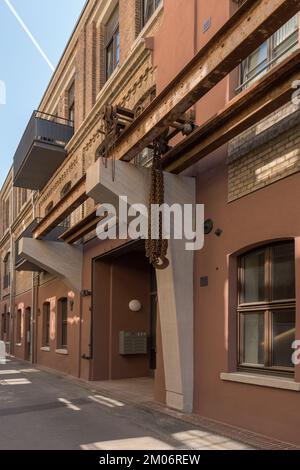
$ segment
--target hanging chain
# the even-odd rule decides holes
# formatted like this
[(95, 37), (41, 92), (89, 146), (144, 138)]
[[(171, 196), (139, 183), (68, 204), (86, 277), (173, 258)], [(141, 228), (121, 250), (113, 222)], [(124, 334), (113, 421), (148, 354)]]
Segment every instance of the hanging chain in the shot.
[(112, 155), (112, 179), (114, 182), (115, 176), (115, 145), (117, 137), (117, 131), (118, 117), (115, 106), (107, 105), (102, 112), (102, 120), (103, 118), (105, 136), (106, 136), (104, 143), (105, 146), (103, 158), (104, 160), (105, 168), (107, 168), (107, 162), (108, 156), (111, 151)]
[[(166, 269), (169, 265), (169, 260), (167, 259), (168, 245), (168, 240), (164, 239), (163, 235), (163, 217), (161, 211), (159, 213), (159, 220), (152, 220), (152, 209), (153, 205), (161, 206), (164, 202), (164, 178), (161, 159), (162, 154), (161, 149), (161, 142), (159, 139), (154, 141), (154, 153), (151, 174), (151, 184), (149, 202), (149, 211), (148, 238), (146, 241), (146, 255), (149, 259), (149, 261), (155, 269)], [(153, 234), (157, 232), (157, 227), (158, 229), (158, 237), (152, 238)], [(158, 222), (158, 227), (155, 226)]]

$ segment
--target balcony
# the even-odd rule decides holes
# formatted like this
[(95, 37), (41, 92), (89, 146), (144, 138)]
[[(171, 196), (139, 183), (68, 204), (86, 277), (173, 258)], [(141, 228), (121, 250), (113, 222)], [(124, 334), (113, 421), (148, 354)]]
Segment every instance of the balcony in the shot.
[[(42, 219), (36, 218), (25, 230), (16, 241), (15, 253), (15, 267), (16, 271), (39, 272), (45, 271), (44, 269), (28, 260), (21, 254), (20, 256), (19, 243), (23, 238), (32, 238), (32, 233), (40, 221)], [(52, 230), (45, 238), (44, 236), (44, 241), (59, 242), (59, 237), (69, 228), (68, 224), (65, 222), (59, 225)]]
[(44, 113), (35, 110), (32, 115), (18, 147), (14, 157), (14, 186), (34, 190), (41, 190), (46, 184), (65, 159), (67, 154), (65, 147), (72, 137), (74, 132), (73, 123), (64, 119)]

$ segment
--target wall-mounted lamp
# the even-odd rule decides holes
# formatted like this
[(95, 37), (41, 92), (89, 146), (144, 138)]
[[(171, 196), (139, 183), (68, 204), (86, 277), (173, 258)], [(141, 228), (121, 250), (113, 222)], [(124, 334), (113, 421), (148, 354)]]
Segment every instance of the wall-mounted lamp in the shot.
[(136, 299), (129, 301), (129, 307), (130, 311), (134, 312), (138, 312), (141, 311), (142, 307), (142, 303), (138, 300)]
[(74, 303), (75, 293), (73, 291), (69, 291), (71, 292), (68, 292), (68, 297), (70, 306), (70, 310), (73, 311), (74, 307)]

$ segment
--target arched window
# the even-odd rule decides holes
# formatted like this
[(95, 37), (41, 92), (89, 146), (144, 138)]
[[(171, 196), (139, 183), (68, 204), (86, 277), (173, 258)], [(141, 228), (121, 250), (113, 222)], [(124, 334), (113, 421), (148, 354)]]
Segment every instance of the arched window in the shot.
[(10, 286), (10, 252), (8, 252), (4, 258), (3, 263), (3, 288), (6, 289)]
[(65, 185), (61, 191), (60, 195), (61, 199), (65, 196), (67, 195), (70, 190), (72, 186), (72, 184), (70, 180), (69, 182), (65, 184)]
[(293, 351), (292, 344), (295, 339), (295, 257), (294, 242), (288, 241), (268, 245), (251, 251), (240, 257), (239, 262), (239, 288), (238, 309), (239, 331), (239, 367), (253, 368), (265, 370), (286, 372), (293, 371), (292, 355)]
[(51, 201), (47, 206), (45, 210), (45, 215), (48, 215), (51, 211), (53, 209), (54, 205), (53, 201)]
[(66, 298), (62, 298), (58, 300), (57, 322), (57, 348), (60, 349), (67, 349), (68, 347), (68, 299)]

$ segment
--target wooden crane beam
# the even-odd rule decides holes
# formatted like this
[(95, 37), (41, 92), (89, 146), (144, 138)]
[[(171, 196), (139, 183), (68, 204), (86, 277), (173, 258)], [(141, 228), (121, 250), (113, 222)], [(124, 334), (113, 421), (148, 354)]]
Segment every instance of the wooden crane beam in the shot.
[(295, 14), (300, 10), (300, 0), (247, 0), (213, 37), (194, 57), (174, 79), (155, 99), (146, 109), (121, 135), (117, 140), (114, 149), (114, 158), (129, 161), (150, 144), (165, 130), (202, 97), (234, 69), (252, 52)]
[(300, 49), (287, 59), (258, 81), (249, 89), (244, 91), (231, 101), (228, 105), (173, 148), (163, 158), (163, 167), (168, 171), (177, 174), (181, 172), (223, 145), (282, 106), (290, 101), (295, 88), (293, 88), (293, 83), (300, 78)]
[[(129, 161), (156, 138), (194, 104), (235, 68), (266, 39), (300, 10), (300, 0), (247, 0), (243, 5), (163, 91), (149, 106), (124, 132), (116, 142), (114, 150), (114, 158)], [(263, 87), (267, 95), (265, 103), (262, 96), (260, 103), (250, 116), (246, 115), (252, 104), (254, 90), (256, 85), (245, 91), (241, 96), (245, 107), (239, 106), (239, 97), (227, 105), (225, 114), (220, 113), (218, 127), (223, 118), (227, 120), (234, 115), (236, 120), (240, 119), (234, 130), (230, 128), (230, 122), (224, 123), (226, 130), (226, 138), (220, 135), (218, 139), (218, 146), (230, 139), (264, 117), (264, 112), (268, 110), (268, 114), (281, 106), (289, 95), (290, 89), (278, 88), (276, 96), (276, 87), (285, 86), (275, 78), (282, 75), (282, 69), (274, 70), (267, 74), (258, 84)], [(56, 205), (50, 213), (42, 220), (33, 233), (34, 238), (41, 238), (48, 233), (87, 199), (85, 188), (85, 177), (82, 177), (66, 197)], [(176, 151), (166, 156), (166, 168), (177, 173), (191, 164), (213, 148), (207, 132), (207, 149), (199, 151), (197, 155), (191, 154), (189, 164), (181, 159), (179, 164), (174, 162)], [(213, 135), (216, 131), (209, 121), (206, 126)], [(238, 110), (245, 113), (243, 119), (241, 114), (238, 118)], [(292, 63), (294, 59), (290, 57), (285, 63)]]

